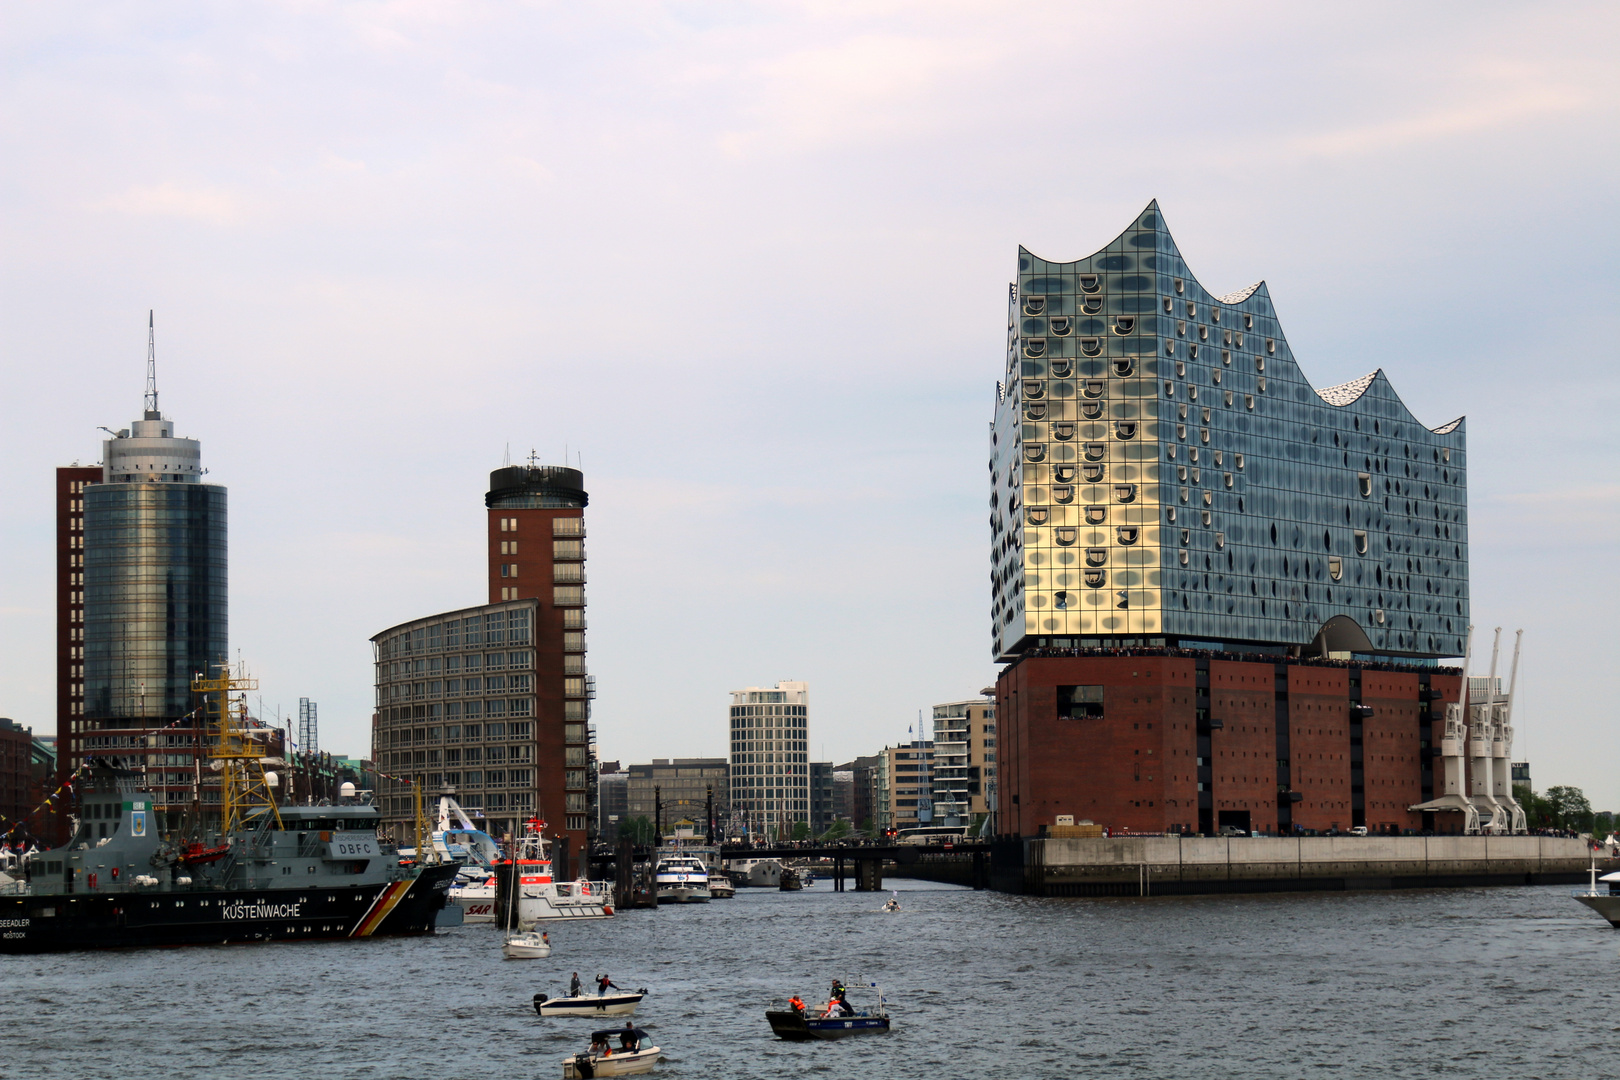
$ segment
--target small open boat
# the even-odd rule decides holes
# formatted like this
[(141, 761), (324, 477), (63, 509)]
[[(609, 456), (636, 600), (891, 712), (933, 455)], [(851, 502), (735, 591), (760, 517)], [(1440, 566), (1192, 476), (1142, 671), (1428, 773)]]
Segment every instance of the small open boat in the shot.
[(861, 1034), (886, 1033), (890, 1032), (890, 1020), (886, 1007), (886, 1000), (876, 983), (867, 984), (877, 995), (876, 1005), (866, 1008), (854, 1008), (844, 999), (842, 983), (835, 983), (833, 997), (823, 1011), (776, 1005), (765, 1013), (773, 1031), (779, 1038), (790, 1041), (831, 1040)]
[(590, 1048), (563, 1059), (563, 1080), (645, 1074), (651, 1071), (660, 1058), (661, 1050), (657, 1045), (650, 1045), (650, 1038), (645, 1031), (627, 1024), (624, 1028), (599, 1030), (592, 1033)]
[(637, 1006), (647, 993), (646, 987), (632, 992), (621, 992), (603, 995), (585, 995), (551, 998), (539, 993), (534, 995), (533, 1004), (538, 1016), (627, 1016), (633, 1014)]

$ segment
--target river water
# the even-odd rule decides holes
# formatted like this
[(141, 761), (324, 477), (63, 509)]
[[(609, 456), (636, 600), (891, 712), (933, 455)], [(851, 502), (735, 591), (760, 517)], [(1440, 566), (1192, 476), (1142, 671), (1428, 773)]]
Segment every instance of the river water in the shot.
[[(0, 1075), (20, 1078), (205, 1076), (255, 1078), (560, 1078), (563, 1055), (584, 1047), (592, 1020), (537, 1018), (530, 1003), (535, 991), (559, 994), (575, 969), (587, 982), (604, 970), (621, 986), (651, 988), (636, 1018), (666, 1053), (654, 1077), (1154, 1077), (1564, 1077), (1620, 1075), (1616, 989), (1620, 935), (1558, 887), (1154, 899), (1033, 899), (894, 880), (904, 907), (898, 915), (879, 912), (883, 895), (832, 892), (825, 881), (802, 893), (739, 889), (737, 899), (550, 927), (555, 952), (549, 960), (503, 961), (496, 928), (470, 925), (431, 937), (2, 958)], [(762, 1015), (768, 999), (797, 992), (813, 1003), (834, 977), (878, 979), (891, 1001), (894, 1033), (824, 1045), (775, 1041)]]

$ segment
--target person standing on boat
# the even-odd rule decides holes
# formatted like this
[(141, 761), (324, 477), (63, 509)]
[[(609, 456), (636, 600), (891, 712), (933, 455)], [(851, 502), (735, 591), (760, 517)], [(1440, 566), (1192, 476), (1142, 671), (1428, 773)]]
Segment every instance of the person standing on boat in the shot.
[(622, 990), (613, 983), (608, 975), (605, 974), (598, 977), (598, 992), (599, 996), (605, 996), (609, 988), (616, 990)]
[(572, 974), (569, 991), (569, 996), (578, 998), (581, 995), (582, 987), (578, 972), (577, 971)]

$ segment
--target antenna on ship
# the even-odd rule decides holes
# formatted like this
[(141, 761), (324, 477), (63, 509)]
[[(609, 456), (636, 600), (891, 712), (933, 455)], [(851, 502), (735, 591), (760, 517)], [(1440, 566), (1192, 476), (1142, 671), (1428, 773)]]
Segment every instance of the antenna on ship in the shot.
[(149, 333), (144, 411), (144, 420), (161, 420), (161, 414), (159, 410), (155, 371), (155, 323), (153, 310), (149, 309)]

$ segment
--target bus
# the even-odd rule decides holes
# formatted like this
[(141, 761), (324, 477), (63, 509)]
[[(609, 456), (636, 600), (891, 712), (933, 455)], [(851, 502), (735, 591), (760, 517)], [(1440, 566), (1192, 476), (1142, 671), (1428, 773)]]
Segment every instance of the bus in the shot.
[(968, 840), (971, 826), (926, 826), (901, 830), (898, 834), (896, 842), (903, 845), (936, 845), (962, 843)]

